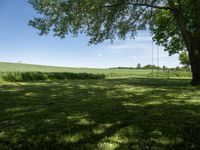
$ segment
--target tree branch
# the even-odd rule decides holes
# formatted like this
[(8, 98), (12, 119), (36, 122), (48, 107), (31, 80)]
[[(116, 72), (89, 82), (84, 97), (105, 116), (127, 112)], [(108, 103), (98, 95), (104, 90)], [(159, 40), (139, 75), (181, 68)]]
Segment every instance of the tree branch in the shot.
[(181, 0), (178, 0), (179, 8), (181, 11), (182, 7)]
[(183, 18), (182, 10), (177, 9), (175, 5), (173, 0), (168, 0), (168, 3), (170, 7), (174, 9), (174, 11), (172, 13), (174, 17), (181, 32), (181, 34), (183, 38), (185, 41), (186, 46), (188, 50), (191, 50), (191, 34), (187, 29), (186, 25)]
[(159, 9), (172, 10), (173, 12), (174, 9), (170, 7), (161, 6), (157, 6), (152, 4), (136, 3), (127, 2), (123, 2), (123, 3), (112, 4), (104, 5), (104, 7), (113, 7), (121, 5), (128, 5), (139, 6), (143, 6), (151, 8)]

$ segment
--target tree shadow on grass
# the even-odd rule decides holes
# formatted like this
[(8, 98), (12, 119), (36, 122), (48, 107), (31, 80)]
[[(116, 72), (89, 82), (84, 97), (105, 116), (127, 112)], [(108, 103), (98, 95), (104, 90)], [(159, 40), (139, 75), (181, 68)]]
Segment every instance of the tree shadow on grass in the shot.
[(125, 79), (91, 80), (80, 80), (56, 81), (29, 83), (12, 83), (14, 84), (2, 83), (0, 86), (0, 106), (1, 110), (0, 115), (0, 148), (3, 149), (137, 149), (200, 149), (200, 132), (200, 98), (199, 87), (192, 87), (188, 85), (189, 80), (172, 80), (154, 79), (129, 78)]

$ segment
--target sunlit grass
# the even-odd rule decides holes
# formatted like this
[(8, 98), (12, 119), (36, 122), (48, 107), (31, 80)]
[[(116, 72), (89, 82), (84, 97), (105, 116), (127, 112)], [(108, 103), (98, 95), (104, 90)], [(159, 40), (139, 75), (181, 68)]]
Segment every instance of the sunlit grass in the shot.
[(193, 87), (189, 85), (190, 80), (186, 79), (168, 79), (132, 78), (125, 78), (121, 79), (83, 80), (50, 81), (32, 82), (0, 82), (0, 149), (92, 149), (137, 149), (200, 149), (200, 94), (199, 87)]

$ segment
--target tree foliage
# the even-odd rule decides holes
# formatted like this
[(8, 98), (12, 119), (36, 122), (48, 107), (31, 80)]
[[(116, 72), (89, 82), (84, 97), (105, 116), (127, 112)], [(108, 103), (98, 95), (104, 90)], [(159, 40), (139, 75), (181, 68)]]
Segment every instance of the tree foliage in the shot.
[(181, 64), (187, 67), (191, 66), (190, 65), (190, 61), (189, 60), (188, 54), (185, 50), (184, 52), (180, 53), (179, 58)]
[[(176, 19), (170, 11), (161, 10), (160, 9), (154, 17), (153, 26), (151, 29), (151, 30), (153, 34), (153, 39), (159, 44), (163, 46), (164, 46), (165, 50), (169, 52), (170, 55), (177, 53), (179, 53), (181, 51), (186, 51), (186, 47), (184, 39), (180, 29), (178, 25), (177, 24), (177, 20), (174, 19)], [(187, 30), (192, 33), (195, 32), (196, 22), (198, 19), (196, 18), (195, 11), (195, 0), (183, 0), (179, 1), (173, 0), (175, 1), (175, 5), (178, 7), (182, 14), (181, 15), (182, 18)]]
[(58, 36), (62, 38), (69, 34), (76, 37), (79, 33), (83, 33), (90, 37), (90, 44), (96, 44), (108, 39), (113, 40), (117, 37), (121, 39), (124, 39), (128, 37), (133, 38), (136, 34), (138, 30), (150, 30), (153, 35), (153, 39), (160, 45), (164, 46), (166, 51), (169, 51), (169, 54), (179, 53), (177, 52), (181, 51), (186, 50), (185, 42), (176, 20), (172, 12), (171, 14), (172, 9), (169, 5), (170, 1), (173, 1), (174, 7), (181, 8), (183, 20), (188, 31), (193, 32), (195, 31), (196, 18), (195, 13), (195, 0), (126, 0), (57, 0), (29, 0), (29, 1), (37, 12), (42, 15), (40, 17), (36, 17), (28, 23), (30, 25), (40, 30), (40, 35), (47, 34), (52, 30), (55, 36)]
[(175, 26), (176, 22), (175, 19), (174, 19), (172, 14), (168, 11), (163, 10), (159, 10), (158, 12), (157, 10), (157, 14), (158, 15), (154, 16), (154, 23), (151, 29), (152, 35), (153, 33), (153, 38), (156, 42), (158, 45), (162, 45), (165, 49), (165, 51), (168, 51), (170, 55), (172, 55), (181, 51), (183, 51), (186, 49), (184, 41), (181, 35), (180, 31), (176, 25)]
[(141, 67), (142, 67), (140, 63), (137, 64), (137, 69), (141, 69)]
[[(43, 16), (37, 17), (30, 21), (28, 24), (40, 30), (40, 35), (47, 34), (52, 30), (55, 36), (58, 36), (62, 38), (69, 34), (76, 36), (80, 33), (83, 33), (90, 37), (90, 44), (94, 43), (96, 44), (108, 39), (113, 40), (117, 37), (124, 40), (127, 36), (133, 39), (138, 30), (146, 30), (152, 22), (152, 16), (156, 11), (151, 7), (135, 5), (131, 5), (131, 1), (115, 0), (58, 0), (31, 0), (29, 1), (38, 12)], [(163, 0), (137, 0), (136, 2), (145, 4), (154, 5), (156, 6), (164, 2)]]

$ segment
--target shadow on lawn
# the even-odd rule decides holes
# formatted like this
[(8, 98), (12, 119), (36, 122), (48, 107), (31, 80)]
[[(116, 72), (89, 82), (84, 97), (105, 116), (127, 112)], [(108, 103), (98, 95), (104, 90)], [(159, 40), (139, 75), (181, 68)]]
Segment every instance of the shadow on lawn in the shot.
[(188, 80), (180, 80), (149, 79), (131, 78), (129, 79), (89, 80), (85, 81), (78, 80), (58, 82), (17, 83), (0, 85), (0, 145), (0, 149), (137, 149), (200, 149), (200, 98), (199, 87), (191, 87)]

